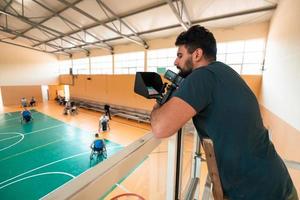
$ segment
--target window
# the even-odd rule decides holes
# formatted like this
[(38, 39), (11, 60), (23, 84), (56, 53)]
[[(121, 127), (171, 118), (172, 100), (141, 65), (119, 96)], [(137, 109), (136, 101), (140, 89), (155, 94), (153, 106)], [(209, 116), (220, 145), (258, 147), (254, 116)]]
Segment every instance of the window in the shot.
[(141, 52), (137, 52), (120, 54), (116, 54), (115, 57), (115, 69), (114, 73), (117, 74), (134, 74), (138, 71), (144, 71), (144, 53), (142, 50)]
[(112, 55), (109, 55), (107, 56), (91, 57), (91, 74), (112, 74), (113, 72), (112, 59)]
[(71, 60), (61, 60), (63, 61), (59, 61), (59, 74), (69, 74), (70, 72), (70, 68), (72, 68), (72, 64)]
[(73, 62), (73, 74), (89, 74), (89, 58), (83, 58), (79, 59), (74, 59)]
[(223, 43), (218, 43), (217, 46), (218, 52), (217, 56), (217, 60), (225, 63), (232, 67), (236, 71), (240, 74), (261, 74), (262, 72), (265, 48), (265, 39), (251, 39), (253, 40), (238, 41)]
[(174, 66), (174, 62), (176, 58), (177, 54), (177, 48), (166, 48), (168, 49), (149, 50), (147, 56), (147, 71), (154, 72), (156, 72), (162, 74), (169, 69), (175, 72), (176, 74), (178, 71), (178, 69)]

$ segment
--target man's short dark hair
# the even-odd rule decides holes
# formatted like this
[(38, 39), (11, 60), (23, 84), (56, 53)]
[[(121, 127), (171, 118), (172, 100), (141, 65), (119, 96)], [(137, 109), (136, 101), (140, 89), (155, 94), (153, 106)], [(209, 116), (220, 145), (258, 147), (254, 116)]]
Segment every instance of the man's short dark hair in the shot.
[(201, 48), (203, 51), (204, 57), (210, 61), (215, 61), (217, 52), (216, 41), (212, 33), (204, 27), (199, 25), (196, 25), (191, 27), (186, 31), (182, 32), (177, 38), (175, 44), (177, 46), (181, 45), (185, 45), (187, 49), (190, 54), (194, 52), (197, 48)]
[(99, 134), (97, 133), (96, 132), (95, 137), (99, 137)]

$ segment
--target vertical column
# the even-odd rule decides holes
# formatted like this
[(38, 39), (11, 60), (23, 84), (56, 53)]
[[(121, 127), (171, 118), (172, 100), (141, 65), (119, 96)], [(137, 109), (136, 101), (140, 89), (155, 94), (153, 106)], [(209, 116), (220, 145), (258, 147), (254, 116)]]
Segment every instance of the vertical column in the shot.
[(112, 74), (115, 74), (115, 64), (114, 53), (112, 53)]
[(144, 49), (144, 71), (146, 72), (148, 67), (147, 62), (147, 56), (148, 52), (147, 49)]

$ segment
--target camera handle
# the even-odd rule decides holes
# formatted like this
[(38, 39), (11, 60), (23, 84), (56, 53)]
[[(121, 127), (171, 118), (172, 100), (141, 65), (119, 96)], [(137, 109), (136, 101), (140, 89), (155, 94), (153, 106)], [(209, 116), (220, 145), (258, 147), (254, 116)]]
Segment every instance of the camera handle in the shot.
[(176, 85), (172, 83), (172, 84), (167, 86), (167, 90), (166, 94), (162, 96), (162, 98), (157, 99), (157, 103), (160, 105), (162, 105), (167, 101), (168, 101), (172, 94), (177, 88), (177, 87)]

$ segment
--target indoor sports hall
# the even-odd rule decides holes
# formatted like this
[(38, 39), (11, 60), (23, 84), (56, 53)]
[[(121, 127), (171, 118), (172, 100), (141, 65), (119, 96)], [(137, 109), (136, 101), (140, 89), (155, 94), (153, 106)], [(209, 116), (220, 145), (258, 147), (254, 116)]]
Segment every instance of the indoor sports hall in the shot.
[[(220, 200), (227, 199), (255, 199), (255, 191), (269, 191), (268, 199), (297, 200), (300, 194), (300, 39), (300, 0), (294, 0), (143, 0), (0, 0), (0, 200), (25, 199), (103, 199), (107, 200), (126, 199), (169, 200), (186, 199)], [(223, 63), (236, 79), (240, 80), (248, 93), (241, 92), (234, 97), (230, 92), (240, 87), (233, 82), (227, 88), (227, 82), (212, 79), (222, 90), (212, 89), (225, 95), (220, 99), (210, 101), (205, 108), (197, 110), (192, 101), (175, 102), (179, 95), (200, 96), (194, 87), (182, 92), (193, 76), (199, 72), (196, 62), (211, 64), (205, 50), (207, 43), (190, 51), (194, 46), (183, 39), (178, 43), (189, 31), (203, 26), (215, 37), (216, 61)], [(224, 127), (238, 127), (248, 133), (254, 127), (244, 127), (255, 111), (244, 96), (255, 102), (259, 113), (254, 128), (263, 127), (265, 131), (256, 144), (249, 149), (242, 144), (248, 145), (253, 135), (236, 138), (222, 133), (230, 133), (234, 131), (216, 127), (209, 128), (209, 124), (225, 124)], [(265, 166), (265, 174), (273, 171), (274, 166), (266, 164), (265, 154), (281, 157), (280, 167), (287, 172), (268, 177), (265, 186), (258, 186), (262, 181), (262, 176), (256, 176), (248, 187), (240, 188), (241, 180), (247, 182), (260, 166)], [(229, 116), (240, 107), (248, 113), (236, 112), (240, 117), (224, 117), (213, 122), (208, 120), (210, 112)], [(224, 177), (234, 173), (236, 169), (247, 169), (231, 186)], [(286, 188), (277, 187), (276, 182), (281, 177), (286, 180), (289, 174), (292, 185)], [(184, 64), (185, 68), (192, 67), (185, 77), (183, 65), (179, 64), (186, 54), (191, 57)], [(215, 111), (210, 111), (217, 101), (230, 106)], [(225, 170), (223, 163), (236, 159), (242, 161)], [(256, 152), (255, 163), (244, 161), (251, 152)], [(207, 87), (210, 75), (195, 80)], [(278, 190), (285, 191), (286, 197), (273, 196)], [(201, 93), (199, 104), (205, 101), (205, 93)], [(262, 144), (270, 144), (270, 150), (263, 149)], [(218, 143), (232, 139), (235, 143)], [(243, 196), (233, 195), (246, 191)], [(206, 38), (211, 36), (206, 34), (200, 37)], [(220, 80), (227, 80), (224, 74)], [(212, 99), (217, 97), (208, 93)], [(172, 133), (164, 135), (169, 129)], [(211, 71), (214, 77), (219, 75)], [(156, 116), (169, 116), (164, 118)]]

